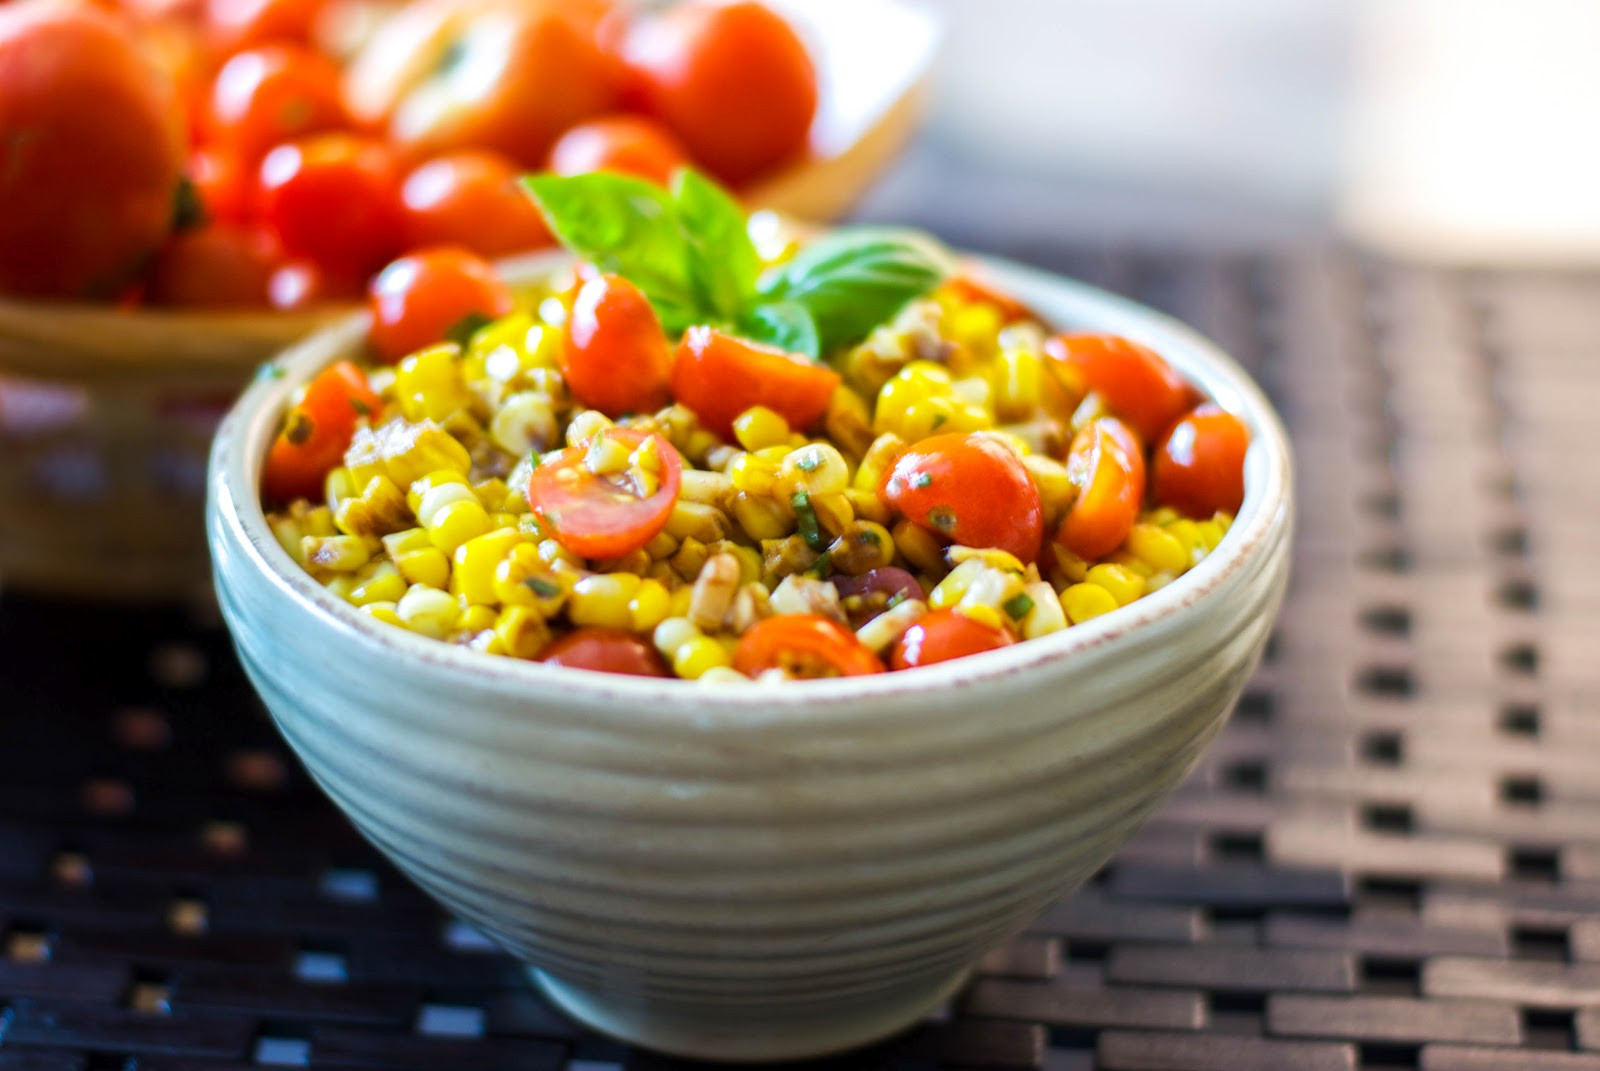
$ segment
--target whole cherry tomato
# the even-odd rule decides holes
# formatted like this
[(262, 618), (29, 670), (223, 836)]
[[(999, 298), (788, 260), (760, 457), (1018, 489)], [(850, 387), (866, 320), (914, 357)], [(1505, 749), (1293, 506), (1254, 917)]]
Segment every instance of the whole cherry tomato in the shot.
[(181, 109), (172, 78), (141, 50), (129, 25), (93, 7), (42, 3), (0, 3), (0, 279), (0, 292), (46, 297), (113, 299), (142, 270), (171, 228), (184, 157)]
[(282, 264), (274, 270), (268, 282), (268, 299), (273, 307), (282, 311), (297, 311), (335, 303), (348, 303), (359, 301), (365, 294), (365, 283), (359, 279), (331, 274), (311, 261), (297, 260)]
[(1127, 537), (1137, 519), (1145, 491), (1146, 468), (1142, 448), (1135, 434), (1118, 419), (1103, 416), (1084, 427), (1072, 440), (1067, 460), (1068, 475), (1079, 492), (1055, 535), (1055, 541), (1082, 558), (1093, 560), (1115, 551)]
[(810, 678), (867, 675), (885, 672), (885, 668), (876, 655), (860, 641), (850, 629), (830, 619), (813, 615), (780, 615), (761, 620), (742, 635), (734, 656), (734, 668), (747, 676), (755, 677), (770, 669), (781, 669), (796, 677)]
[(669, 677), (671, 672), (661, 655), (648, 643), (628, 633), (604, 628), (587, 627), (578, 629), (556, 640), (541, 654), (539, 661), (571, 668), (616, 674), (655, 677)]
[(205, 7), (205, 26), (211, 45), (223, 55), (270, 43), (312, 44), (317, 21), (326, 4), (325, 0), (207, 0)]
[(912, 625), (896, 642), (891, 653), (891, 669), (900, 670), (937, 663), (1007, 646), (1016, 642), (1016, 637), (1007, 629), (980, 622), (953, 610), (946, 609), (931, 612)]
[(323, 497), (325, 476), (341, 463), (359, 421), (379, 413), (382, 399), (372, 390), (362, 369), (347, 360), (330, 365), (309, 383), (301, 400), (289, 410), (283, 427), (269, 449), (261, 480), (266, 500), (282, 504), (302, 497), (316, 502)]
[(216, 148), (204, 147), (191, 150), (188, 165), (188, 176), (202, 205), (206, 217), (215, 222), (242, 223), (252, 212), (255, 176), (252, 168), (246, 168), (236, 156)]
[(409, 173), (401, 187), (401, 199), (407, 247), (448, 244), (462, 246), (479, 255), (493, 259), (550, 245), (551, 239), (538, 206), (519, 183), (520, 170), (506, 158), (487, 151), (465, 150), (434, 158)]
[(309, 258), (333, 273), (363, 277), (385, 263), (399, 248), (398, 174), (392, 155), (382, 143), (336, 134), (326, 134), (277, 147), (261, 163), (259, 204), (263, 218), (291, 256)]
[(276, 146), (295, 139), (346, 128), (350, 123), (340, 98), (339, 72), (330, 60), (306, 48), (277, 43), (241, 52), (231, 57), (218, 72), (213, 83), (210, 104), (210, 126), (214, 140), (251, 168)]
[(705, 326), (690, 327), (678, 347), (671, 374), (671, 389), (677, 400), (695, 413), (703, 427), (731, 440), (733, 419), (757, 404), (775, 410), (797, 431), (808, 427), (824, 414), (841, 379), (837, 373), (804, 357), (732, 337)]
[(1077, 369), (1088, 389), (1099, 394), (1115, 416), (1124, 421), (1146, 443), (1157, 441), (1169, 426), (1201, 400), (1198, 392), (1150, 348), (1120, 336), (1101, 334), (1063, 334), (1047, 340), (1045, 348), (1047, 355)]
[(1043, 532), (1043, 514), (1038, 488), (1018, 457), (999, 442), (976, 434), (950, 433), (924, 439), (902, 450), (885, 474), (880, 492), (885, 503), (912, 523), (957, 544), (970, 547), (1001, 549), (1029, 564), (1038, 556)]
[(649, 300), (633, 283), (618, 275), (601, 275), (584, 281), (577, 291), (566, 323), (562, 370), (568, 388), (579, 401), (614, 418), (629, 413), (652, 412), (671, 403), (672, 351)]
[(632, 452), (651, 439), (660, 467), (650, 484), (641, 487), (629, 469), (614, 475), (599, 476), (587, 467), (588, 446), (575, 446), (547, 455), (532, 472), (526, 493), (533, 514), (562, 546), (581, 557), (592, 559), (616, 558), (641, 548), (660, 532), (670, 518), (681, 483), (682, 460), (674, 447), (661, 437), (614, 425), (598, 433)]
[(215, 308), (266, 307), (269, 303), (269, 279), (282, 257), (276, 243), (260, 231), (226, 223), (216, 223), (175, 235), (156, 258), (146, 279), (145, 298), (152, 304)]
[(508, 314), (513, 308), (513, 295), (491, 265), (468, 251), (453, 247), (438, 247), (412, 252), (388, 265), (369, 285), (369, 304), (372, 320), (368, 341), (381, 360), (394, 363), (416, 351), (445, 339), (454, 328), (471, 318), (494, 319)]
[(1244, 461), (1251, 437), (1239, 419), (1213, 403), (1204, 403), (1174, 424), (1155, 452), (1151, 495), (1158, 504), (1169, 506), (1192, 517), (1206, 518), (1219, 511), (1236, 514), (1244, 498)]
[(664, 187), (669, 185), (674, 172), (690, 162), (688, 152), (669, 129), (643, 116), (618, 115), (591, 120), (573, 127), (557, 141), (550, 154), (549, 170), (561, 175), (579, 175), (602, 171), (630, 174), (656, 183)]
[(765, 5), (748, 0), (725, 4), (691, 0), (657, 15), (635, 19), (624, 45), (624, 57), (632, 72), (643, 110), (675, 130), (694, 158), (728, 183), (741, 185), (804, 153), (818, 102), (816, 70), (803, 42), (787, 22)]

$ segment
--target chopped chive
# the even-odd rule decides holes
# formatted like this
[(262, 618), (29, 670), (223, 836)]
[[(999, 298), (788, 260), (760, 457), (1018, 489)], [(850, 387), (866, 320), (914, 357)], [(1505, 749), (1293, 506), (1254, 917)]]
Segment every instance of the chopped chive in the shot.
[(809, 473), (815, 471), (818, 467), (820, 462), (814, 451), (804, 453), (796, 463), (796, 465), (801, 471)]
[(931, 475), (927, 473), (919, 473), (914, 478), (912, 482), (914, 487), (920, 489), (929, 487), (933, 481)]
[(357, 414), (364, 417), (370, 417), (372, 414), (372, 408), (364, 402), (353, 397), (348, 399), (352, 407)]
[(826, 579), (833, 574), (833, 566), (831, 552), (824, 551), (819, 557), (815, 563), (806, 571), (805, 575), (818, 579)]
[(825, 551), (829, 545), (829, 541), (821, 531), (815, 509), (811, 503), (809, 494), (804, 490), (798, 490), (791, 498), (791, 504), (796, 514), (798, 531), (807, 545), (812, 549), (819, 552)]
[(934, 416), (931, 426), (932, 429), (937, 429), (948, 420), (947, 414), (939, 413)]
[(473, 311), (465, 315), (447, 330), (445, 334), (448, 340), (454, 342), (464, 349), (468, 346), (473, 335), (483, 327), (493, 322), (493, 318), (488, 316), (481, 312)]
[(885, 608), (887, 610), (892, 609), (904, 602), (909, 598), (908, 593), (904, 588), (894, 593), (887, 602)]
[(554, 597), (561, 593), (560, 586), (550, 581), (537, 577), (530, 577), (523, 581), (524, 585), (537, 596), (544, 598)]
[(1025, 593), (1019, 593), (1003, 603), (1002, 608), (1011, 618), (1019, 620), (1027, 615), (1035, 606), (1034, 600)]

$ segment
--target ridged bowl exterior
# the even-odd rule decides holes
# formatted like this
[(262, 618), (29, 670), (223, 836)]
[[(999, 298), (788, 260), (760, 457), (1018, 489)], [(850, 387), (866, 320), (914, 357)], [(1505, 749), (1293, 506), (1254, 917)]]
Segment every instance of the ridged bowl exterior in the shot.
[(224, 426), (213, 451), (209, 524), (219, 599), (244, 665), (280, 729), (315, 779), (368, 838), (430, 894), (539, 970), (548, 994), (581, 1019), (633, 1042), (690, 1055), (741, 1060), (805, 1057), (868, 1041), (907, 1024), (949, 993), (976, 959), (1088, 877), (1179, 783), (1222, 724), (1259, 658), (1287, 580), (1291, 473), (1282, 430), (1257, 390), (1232, 363), (1186, 329), (1116, 298), (1016, 267), (990, 263), (986, 271), (1058, 325), (1115, 331), (1146, 340), (1253, 426), (1246, 505), (1223, 546), (1191, 574), (1122, 610), (1056, 636), (906, 675), (783, 686), (717, 686), (585, 674), (482, 656), (371, 623), (327, 595), (278, 549), (255, 502), (255, 475), (289, 386), (360, 343), (358, 321), (309, 342), (285, 360), (286, 376), (253, 387)]

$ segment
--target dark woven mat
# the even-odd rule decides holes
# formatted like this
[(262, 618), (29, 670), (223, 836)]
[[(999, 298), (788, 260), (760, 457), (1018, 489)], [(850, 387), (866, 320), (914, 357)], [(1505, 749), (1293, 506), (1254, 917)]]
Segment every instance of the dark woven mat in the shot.
[[(1600, 277), (1423, 273), (1336, 257), (1211, 258), (1036, 248), (1020, 255), (1170, 308), (1236, 352), (1275, 396), (1297, 441), (1302, 509), (1294, 587), (1266, 666), (1194, 779), (1094, 882), (984, 964), (980, 976), (935, 1023), (837, 1066), (1162, 1071), (1424, 1068), (1428, 1071), (1600, 1071), (1600, 554), (1592, 418), (1600, 403)], [(606, 1069), (671, 1065), (572, 1028), (531, 993), (516, 966), (442, 915), (358, 840), (297, 770), (254, 703), (219, 631), (178, 611), (114, 610), (0, 597), (0, 1071), (226, 1071), (260, 1065), (347, 1069)]]

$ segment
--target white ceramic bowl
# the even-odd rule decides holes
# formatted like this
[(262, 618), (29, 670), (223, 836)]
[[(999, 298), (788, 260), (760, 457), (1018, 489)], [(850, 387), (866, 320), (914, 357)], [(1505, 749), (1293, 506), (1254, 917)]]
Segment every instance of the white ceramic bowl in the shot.
[(374, 623), (323, 590), (276, 545), (257, 502), (257, 473), (291, 388), (333, 358), (358, 350), (365, 325), (357, 319), (307, 341), (281, 359), (286, 376), (258, 379), (220, 429), (211, 459), (208, 527), (221, 605), (244, 665), (281, 730), (313, 776), (361, 831), (422, 888), (533, 966), (547, 995), (581, 1022), (633, 1043), (693, 1057), (744, 1061), (808, 1057), (862, 1044), (907, 1026), (957, 989), (973, 962), (1086, 879), (1180, 782), (1225, 720), (1261, 654), (1287, 579), (1292, 473), (1284, 432), (1261, 392), (1227, 356), (1182, 325), (1114, 296), (1014, 265), (986, 261), (986, 274), (1057, 325), (1122, 333), (1150, 344), (1252, 428), (1245, 504), (1223, 544), (1190, 574), (1130, 606), (1049, 637), (913, 672), (780, 686), (722, 685), (592, 674), (482, 655)]

